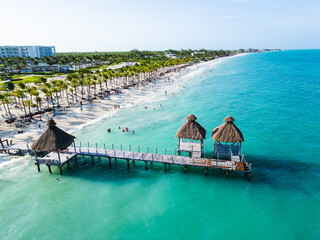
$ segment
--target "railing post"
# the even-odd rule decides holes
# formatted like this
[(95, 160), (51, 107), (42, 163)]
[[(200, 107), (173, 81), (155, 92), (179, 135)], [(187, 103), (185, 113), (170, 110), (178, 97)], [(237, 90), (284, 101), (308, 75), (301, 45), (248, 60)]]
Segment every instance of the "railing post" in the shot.
[(114, 144), (112, 144), (112, 150), (114, 150)]
[(147, 147), (147, 153), (149, 153), (149, 147)]
[(73, 142), (74, 148), (75, 154), (76, 152), (76, 148), (75, 141)]
[(129, 144), (129, 151), (131, 151), (131, 144)]
[(120, 146), (122, 152), (122, 143)]
[(89, 141), (88, 143), (88, 155), (89, 153)]
[(158, 150), (156, 146), (156, 155), (158, 152)]
[(96, 154), (98, 154), (98, 150), (97, 143), (96, 144)]
[(167, 148), (165, 148), (165, 155), (167, 155)]
[(138, 152), (140, 152), (140, 146), (138, 146)]
[(105, 155), (107, 155), (105, 144), (104, 145)]

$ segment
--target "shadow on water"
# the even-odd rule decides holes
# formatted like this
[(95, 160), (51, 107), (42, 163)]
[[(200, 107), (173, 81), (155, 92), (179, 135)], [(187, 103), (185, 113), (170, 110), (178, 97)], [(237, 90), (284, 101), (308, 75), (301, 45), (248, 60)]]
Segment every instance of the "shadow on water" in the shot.
[[(182, 175), (199, 177), (209, 179), (218, 179), (216, 178), (226, 179), (224, 170), (216, 170), (210, 169), (206, 177), (204, 168), (194, 167), (187, 167), (187, 173), (184, 173), (184, 166), (172, 165), (167, 164), (167, 170), (165, 173), (164, 164), (160, 163), (154, 163), (152, 164), (148, 163), (148, 170), (145, 169), (145, 163), (135, 161), (134, 165), (130, 160), (130, 169), (127, 168), (127, 163), (125, 160), (119, 159), (115, 162), (112, 158), (112, 166), (109, 167), (108, 160), (103, 158), (94, 160), (94, 166), (91, 162), (91, 158), (86, 157), (86, 158), (79, 157), (77, 164), (74, 161), (70, 162), (70, 167), (69, 171), (66, 165), (63, 168), (63, 173), (65, 177), (70, 177), (81, 178), (88, 181), (115, 182), (123, 182), (142, 179), (156, 179), (163, 175), (167, 175), (172, 176), (176, 174), (182, 174)], [(235, 180), (237, 181), (243, 178), (243, 173), (230, 173), (229, 176), (230, 181)], [(54, 175), (59, 176), (59, 169), (53, 167), (52, 171)], [(42, 172), (47, 172), (48, 170), (43, 167)]]
[[(230, 172), (228, 178), (225, 177), (225, 171), (217, 169), (210, 169), (207, 176), (204, 175), (204, 168), (188, 167), (186, 175), (184, 172), (184, 167), (175, 165), (167, 166), (167, 172), (164, 171), (164, 164), (158, 163), (148, 164), (148, 170), (145, 170), (145, 164), (137, 161), (134, 165), (130, 160), (130, 169), (127, 169), (127, 164), (125, 160), (119, 159), (116, 162), (112, 159), (112, 167), (108, 167), (108, 160), (103, 158), (101, 160), (95, 159), (95, 163), (93, 166), (90, 158), (79, 158), (78, 163), (72, 162), (70, 170), (65, 166), (63, 169), (64, 176), (69, 177), (81, 178), (87, 181), (104, 182), (108, 183), (113, 182), (123, 183), (135, 181), (139, 181), (139, 179), (147, 179), (151, 181), (158, 178), (163, 174), (171, 176), (178, 174), (202, 178), (205, 178), (210, 181), (220, 181), (234, 183), (242, 180), (246, 181), (243, 173), (237, 172)], [(320, 184), (318, 180), (320, 176), (320, 164), (309, 162), (304, 162), (287, 159), (279, 159), (270, 157), (258, 156), (246, 156), (248, 162), (252, 163), (252, 171), (251, 180), (247, 183), (252, 186), (265, 186), (276, 189), (283, 190), (289, 190), (298, 191), (304, 193), (310, 193), (320, 188)], [(58, 169), (53, 169), (53, 174), (59, 175)]]
[(247, 155), (246, 160), (252, 164), (252, 174), (251, 183), (257, 185), (265, 185), (273, 188), (277, 188), (287, 190), (291, 190), (304, 192), (308, 192), (313, 191), (320, 188), (320, 184), (319, 180), (320, 174), (320, 164), (313, 162), (305, 162), (291, 159), (283, 158), (280, 159), (275, 157), (253, 156)]

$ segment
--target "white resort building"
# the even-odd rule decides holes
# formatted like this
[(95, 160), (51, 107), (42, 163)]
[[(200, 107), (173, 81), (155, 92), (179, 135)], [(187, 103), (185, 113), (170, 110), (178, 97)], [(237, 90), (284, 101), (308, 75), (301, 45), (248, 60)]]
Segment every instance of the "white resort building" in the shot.
[(0, 57), (24, 57), (41, 58), (47, 56), (56, 56), (55, 46), (0, 46)]

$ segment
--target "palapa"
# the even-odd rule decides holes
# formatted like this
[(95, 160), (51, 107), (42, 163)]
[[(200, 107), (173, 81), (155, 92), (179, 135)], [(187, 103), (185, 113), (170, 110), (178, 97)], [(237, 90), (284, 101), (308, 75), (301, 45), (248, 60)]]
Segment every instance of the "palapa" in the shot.
[(74, 140), (75, 137), (69, 134), (57, 127), (56, 128), (56, 124), (54, 120), (50, 119), (46, 124), (48, 128), (31, 147), (33, 150), (38, 151), (44, 151), (49, 152), (63, 150), (70, 146)]
[(205, 139), (206, 137), (206, 131), (200, 124), (195, 121), (197, 119), (195, 115), (192, 114), (185, 118), (188, 120), (180, 127), (175, 136), (176, 137), (182, 138), (185, 139), (198, 140)]
[(236, 142), (240, 143), (240, 142), (244, 141), (243, 135), (233, 122), (236, 120), (231, 116), (229, 116), (224, 119), (225, 123), (224, 123), (217, 127), (212, 131), (212, 137), (215, 141), (224, 142)]

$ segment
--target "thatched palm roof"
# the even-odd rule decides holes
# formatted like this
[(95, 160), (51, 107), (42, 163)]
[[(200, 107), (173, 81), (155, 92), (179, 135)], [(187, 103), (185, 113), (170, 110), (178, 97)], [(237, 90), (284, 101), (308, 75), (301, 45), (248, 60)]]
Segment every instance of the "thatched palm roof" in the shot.
[(75, 137), (69, 134), (57, 127), (56, 128), (56, 124), (54, 120), (50, 119), (47, 123), (48, 128), (31, 147), (33, 150), (40, 151), (52, 152), (53, 151), (63, 150), (70, 146), (74, 140)]
[(224, 142), (240, 142), (244, 141), (243, 135), (242, 135), (241, 131), (237, 128), (233, 122), (236, 120), (233, 117), (229, 116), (224, 119), (225, 123), (224, 123), (217, 127), (212, 131), (212, 137), (215, 141)]
[(182, 125), (177, 132), (175, 136), (180, 138), (196, 140), (205, 139), (206, 135), (206, 131), (200, 124), (195, 121), (198, 118), (192, 114), (187, 117), (186, 116), (187, 122)]

